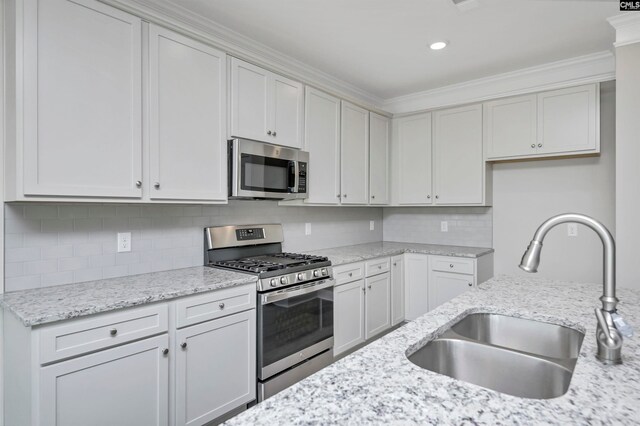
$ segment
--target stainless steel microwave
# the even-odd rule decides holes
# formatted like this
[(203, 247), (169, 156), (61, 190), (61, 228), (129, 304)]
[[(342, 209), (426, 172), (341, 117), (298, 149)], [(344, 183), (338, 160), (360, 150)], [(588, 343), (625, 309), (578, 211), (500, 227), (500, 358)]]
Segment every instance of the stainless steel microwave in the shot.
[(307, 180), (309, 156), (308, 152), (285, 147), (244, 139), (233, 139), (228, 141), (228, 171), (229, 197), (237, 199), (296, 199), (307, 198)]

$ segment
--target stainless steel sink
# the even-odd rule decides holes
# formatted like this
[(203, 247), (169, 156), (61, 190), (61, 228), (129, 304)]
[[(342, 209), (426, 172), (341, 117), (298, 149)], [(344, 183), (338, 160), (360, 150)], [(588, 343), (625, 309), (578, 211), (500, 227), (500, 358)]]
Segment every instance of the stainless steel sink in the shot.
[(471, 314), (455, 324), (438, 338), (430, 342), (408, 357), (410, 361), (422, 368), (460, 380), (512, 395), (526, 398), (547, 399), (558, 397), (567, 392), (584, 334), (574, 329), (541, 322), (493, 314)]
[(579, 352), (584, 334), (574, 329), (549, 323), (495, 314), (478, 313), (469, 315), (451, 327), (452, 331), (463, 337), (489, 344), (553, 358), (578, 358)]

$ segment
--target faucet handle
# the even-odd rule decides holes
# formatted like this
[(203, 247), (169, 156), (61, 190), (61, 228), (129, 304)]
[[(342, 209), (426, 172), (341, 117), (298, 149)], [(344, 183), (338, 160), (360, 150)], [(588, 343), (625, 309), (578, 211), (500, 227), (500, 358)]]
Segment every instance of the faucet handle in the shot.
[(634, 332), (633, 328), (630, 324), (625, 321), (623, 317), (616, 312), (615, 312), (610, 315), (616, 328), (625, 338), (629, 338), (633, 336)]

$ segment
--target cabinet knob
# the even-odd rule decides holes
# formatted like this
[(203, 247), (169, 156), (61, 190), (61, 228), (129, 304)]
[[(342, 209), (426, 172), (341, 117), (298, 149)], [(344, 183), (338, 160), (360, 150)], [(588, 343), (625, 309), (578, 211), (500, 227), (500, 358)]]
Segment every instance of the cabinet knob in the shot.
[(135, 182), (136, 186), (136, 187), (141, 188), (142, 184), (142, 181), (138, 180)]
[(347, 198), (347, 194), (343, 194), (343, 197), (346, 198)]
[(349, 277), (352, 277), (353, 275), (354, 274), (350, 272), (349, 274), (348, 272)]
[(542, 143), (539, 143), (537, 146), (540, 148), (543, 146)]
[(169, 353), (169, 349), (168, 348), (164, 348), (162, 351), (163, 356), (164, 355), (167, 355)]
[(438, 199), (439, 199), (439, 195), (436, 195), (435, 198)]
[(114, 328), (110, 330), (110, 335), (112, 336), (116, 336), (118, 331), (116, 330), (118, 329)]
[(182, 344), (180, 345), (182, 349), (186, 349), (187, 348), (187, 344), (186, 342), (182, 342), (184, 343), (180, 343)]
[(368, 285), (368, 289), (371, 289), (372, 287), (372, 285)]
[(154, 188), (157, 190), (158, 189), (160, 189), (160, 184), (159, 182), (155, 182), (154, 184)]
[(362, 288), (363, 292), (366, 292), (366, 288), (364, 287)]
[(273, 131), (272, 134), (272, 136), (276, 137), (277, 134), (276, 131)]
[(375, 195), (372, 195), (371, 198), (374, 199), (375, 199)]
[(341, 198), (341, 194), (337, 194), (337, 198)]
[(470, 281), (468, 284), (469, 287), (472, 287), (472, 283)]
[(427, 199), (430, 199), (431, 197), (431, 195), (427, 195)]
[(225, 302), (224, 304), (223, 302), (219, 304), (219, 307), (222, 311), (225, 307)]
[(397, 264), (395, 261), (393, 264), (394, 267), (398, 265)]
[(451, 269), (452, 268), (455, 266), (452, 264), (449, 265)]
[(382, 265), (378, 265), (378, 269), (382, 269)]
[(270, 130), (268, 130), (267, 133), (267, 135), (272, 135), (272, 131)]
[(535, 144), (531, 144), (531, 148), (535, 148), (536, 145)]

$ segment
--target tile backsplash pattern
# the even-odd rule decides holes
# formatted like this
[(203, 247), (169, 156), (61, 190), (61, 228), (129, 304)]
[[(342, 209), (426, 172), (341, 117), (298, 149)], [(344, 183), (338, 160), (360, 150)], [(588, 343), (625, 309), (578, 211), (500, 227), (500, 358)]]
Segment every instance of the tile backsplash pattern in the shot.
[[(492, 247), (492, 212), (490, 207), (402, 207), (400, 208), (384, 208), (383, 213), (383, 236), (385, 241), (392, 241), (439, 244), (482, 247)], [(441, 232), (441, 221), (448, 221), (448, 232)]]
[[(276, 202), (260, 201), (231, 201), (229, 205), (219, 206), (195, 205), (75, 204), (37, 204), (27, 203), (5, 204), (5, 291), (11, 291), (122, 276), (203, 265), (203, 227), (219, 225), (263, 223), (283, 223), (285, 241), (283, 249), (289, 251), (305, 251), (382, 240), (382, 208), (308, 207), (280, 207)], [(132, 232), (132, 251), (123, 253), (116, 253), (117, 232)], [(311, 235), (305, 236), (305, 222), (311, 223)], [(369, 231), (369, 220), (375, 220), (375, 231)]]

